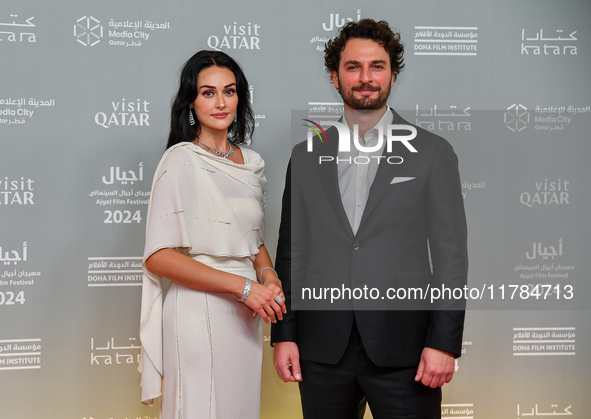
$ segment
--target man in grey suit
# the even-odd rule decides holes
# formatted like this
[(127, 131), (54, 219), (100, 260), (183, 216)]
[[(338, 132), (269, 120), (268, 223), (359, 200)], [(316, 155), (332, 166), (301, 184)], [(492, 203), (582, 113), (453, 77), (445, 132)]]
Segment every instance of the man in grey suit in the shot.
[[(362, 418), (368, 401), (374, 418), (440, 418), (441, 386), (451, 380), (454, 372), (454, 359), (460, 355), (464, 316), (463, 301), (444, 300), (436, 307), (428, 307), (420, 301), (411, 301), (394, 292), (403, 289), (462, 289), (467, 279), (467, 235), (457, 158), (451, 146), (443, 138), (416, 127), (417, 136), (411, 142), (393, 141), (389, 150), (386, 145), (387, 125), (409, 125), (386, 104), (390, 89), (403, 65), (403, 46), (386, 22), (365, 19), (346, 24), (335, 38), (326, 44), (325, 62), (333, 83), (343, 98), (345, 113), (341, 122), (347, 125), (353, 135), (356, 125), (361, 147), (352, 147), (350, 152), (340, 150), (337, 129), (326, 130), (327, 142), (315, 141), (311, 152), (303, 142), (293, 149), (284, 194), (276, 268), (283, 283), (288, 311), (283, 321), (272, 326), (272, 343), (275, 347), (274, 364), (281, 379), (299, 382), (304, 418), (339, 419)], [(379, 289), (382, 297), (345, 298), (329, 310), (302, 300), (302, 288), (336, 289), (364, 289)], [(386, 287), (396, 290), (384, 299)]]

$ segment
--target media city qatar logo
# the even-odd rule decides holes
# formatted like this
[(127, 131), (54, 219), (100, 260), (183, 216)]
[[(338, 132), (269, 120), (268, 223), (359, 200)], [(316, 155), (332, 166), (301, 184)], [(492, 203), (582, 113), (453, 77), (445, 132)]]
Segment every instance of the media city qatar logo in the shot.
[(530, 121), (530, 116), (528, 111), (526, 107), (520, 104), (513, 104), (507, 108), (504, 114), (504, 122), (509, 130), (516, 132), (520, 132), (526, 128)]
[[(419, 153), (410, 143), (417, 135), (417, 131), (415, 127), (407, 124), (387, 124), (384, 136), (384, 126), (378, 126), (378, 143), (372, 146), (365, 146), (360, 143), (358, 131), (358, 125), (354, 123), (353, 130), (353, 142), (356, 149), (363, 153), (374, 153), (382, 149), (384, 138), (386, 139), (386, 148), (388, 153), (392, 153), (393, 142), (400, 142), (412, 153)], [(328, 144), (328, 137), (322, 126), (333, 126), (338, 130), (339, 136), (338, 153), (347, 153), (351, 151), (351, 134), (348, 126), (343, 123), (331, 121), (323, 121), (317, 122), (307, 119), (302, 119), (314, 125), (301, 124), (311, 129), (307, 131), (307, 152), (313, 152), (313, 144), (314, 132), (320, 140), (322, 144), (325, 140)], [(319, 156), (319, 164), (325, 162), (336, 161), (337, 164), (345, 162), (359, 164), (369, 164), (372, 158), (377, 160), (378, 165), (384, 158), (388, 164), (401, 164), (405, 160), (400, 156), (392, 156), (376, 155), (370, 156), (364, 155), (360, 155), (353, 158), (342, 158), (331, 156)], [(399, 135), (392, 133), (395, 131), (407, 131), (411, 133), (407, 135)]]
[(95, 18), (91, 16), (83, 16), (77, 20), (74, 26), (74, 35), (79, 43), (85, 46), (93, 46), (99, 43), (103, 35), (103, 28), (100, 24), (100, 21)]

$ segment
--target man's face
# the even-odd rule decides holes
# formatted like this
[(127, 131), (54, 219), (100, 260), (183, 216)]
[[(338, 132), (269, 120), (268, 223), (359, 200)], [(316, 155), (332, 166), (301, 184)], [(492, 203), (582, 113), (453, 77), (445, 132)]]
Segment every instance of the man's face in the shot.
[(347, 41), (345, 48), (341, 51), (340, 62), (338, 72), (332, 70), (331, 79), (343, 98), (345, 110), (373, 110), (384, 109), (394, 80), (391, 67), (389, 54), (382, 45), (370, 39), (352, 38)]

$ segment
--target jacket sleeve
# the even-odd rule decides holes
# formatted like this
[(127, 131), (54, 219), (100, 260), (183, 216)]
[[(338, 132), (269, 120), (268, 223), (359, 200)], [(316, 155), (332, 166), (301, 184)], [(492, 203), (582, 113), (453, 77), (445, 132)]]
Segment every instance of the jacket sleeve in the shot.
[[(468, 263), (467, 246), (467, 230), (463, 199), (461, 191), (461, 183), (458, 168), (458, 159), (450, 144), (444, 140), (440, 144), (434, 156), (428, 191), (428, 237), (433, 269), (433, 280), (432, 287), (447, 288), (452, 289), (458, 288), (463, 289), (467, 282)], [(465, 299), (453, 299), (440, 300), (435, 308), (431, 313), (425, 346), (448, 351), (459, 357), (461, 353), (461, 346), (465, 312)]]
[(291, 186), (291, 160), (287, 169), (285, 185), (282, 201), (282, 208), (275, 268), (281, 281), (286, 301), (287, 313), (283, 315), (283, 320), (271, 325), (271, 345), (273, 346), (276, 342), (289, 341), (297, 341), (297, 313), (292, 311), (291, 302), (291, 265), (292, 259), (291, 250), (291, 231), (292, 227), (291, 222), (291, 197), (292, 193)]

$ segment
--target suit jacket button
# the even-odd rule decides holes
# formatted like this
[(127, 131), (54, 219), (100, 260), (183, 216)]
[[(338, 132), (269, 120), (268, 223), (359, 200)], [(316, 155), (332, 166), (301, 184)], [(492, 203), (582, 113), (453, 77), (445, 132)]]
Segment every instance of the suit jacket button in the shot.
[(353, 246), (353, 250), (357, 251), (358, 249), (359, 251), (360, 247), (358, 244), (354, 244)]

